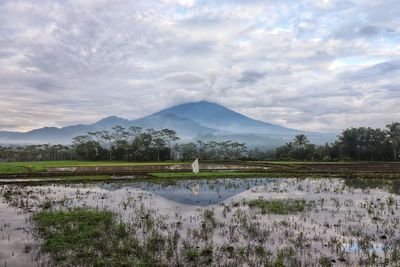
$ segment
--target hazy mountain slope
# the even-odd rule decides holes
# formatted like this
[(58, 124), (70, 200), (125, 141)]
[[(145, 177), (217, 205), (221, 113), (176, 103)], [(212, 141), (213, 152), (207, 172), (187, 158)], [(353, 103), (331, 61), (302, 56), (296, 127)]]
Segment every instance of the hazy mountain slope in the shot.
[(152, 115), (163, 115), (172, 114), (176, 116), (188, 118), (207, 127), (217, 129), (221, 131), (233, 133), (248, 133), (271, 134), (275, 134), (288, 133), (292, 134), (298, 132), (297, 130), (291, 129), (276, 125), (255, 120), (217, 104), (204, 101), (187, 103), (168, 108)]
[(245, 143), (248, 148), (253, 148), (257, 147), (261, 149), (268, 149), (283, 145), (287, 140), (284, 138), (277, 136), (266, 135), (256, 134), (220, 134), (218, 135), (209, 134), (205, 135), (201, 135), (190, 141), (195, 142), (198, 140), (200, 140), (204, 142), (208, 142), (212, 141), (221, 142), (229, 140), (234, 142)]
[(192, 138), (200, 134), (214, 133), (218, 131), (217, 130), (210, 128), (204, 126), (187, 118), (183, 118), (176, 116), (172, 114), (167, 114), (163, 115), (152, 115), (136, 120), (132, 121), (132, 124), (138, 126), (145, 128), (143, 129), (150, 128), (156, 129), (158, 130), (166, 128), (170, 129), (174, 129), (177, 133), (179, 137), (185, 139)]

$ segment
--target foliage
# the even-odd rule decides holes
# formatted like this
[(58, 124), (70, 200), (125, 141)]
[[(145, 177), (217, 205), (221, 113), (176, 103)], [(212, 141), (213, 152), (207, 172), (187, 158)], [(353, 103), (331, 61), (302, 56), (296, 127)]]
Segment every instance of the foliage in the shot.
[(306, 136), (302, 134), (295, 137), (293, 141), (275, 149), (272, 159), (283, 160), (288, 160), (331, 161), (340, 160), (345, 161), (349, 160), (356, 161), (388, 161), (393, 160), (397, 161), (399, 158), (400, 132), (400, 123), (396, 122), (386, 126), (388, 130), (377, 129), (362, 127), (345, 129), (334, 143), (330, 144), (327, 143), (323, 146), (319, 146), (310, 144)]
[[(70, 160), (102, 161), (106, 160), (113, 161), (154, 161), (177, 160), (192, 160), (196, 158), (211, 160), (229, 160), (246, 158), (246, 147), (243, 143), (233, 142), (229, 140), (221, 142), (205, 142), (199, 141), (195, 143), (178, 144), (177, 141), (180, 140), (175, 131), (170, 129), (163, 129), (159, 131), (152, 129), (148, 129), (144, 131), (139, 127), (132, 126), (127, 129), (121, 126), (113, 126), (111, 132), (107, 131), (88, 132), (86, 135), (77, 136), (73, 138), (73, 144), (69, 146), (44, 144), (45, 145), (34, 145), (17, 147), (13, 146), (3, 147), (0, 146), (0, 161), (14, 162), (17, 161), (47, 161)], [(24, 170), (19, 170), (19, 172), (24, 172)]]
[[(386, 130), (367, 127), (351, 128), (344, 130), (335, 142), (330, 144), (320, 145), (311, 144), (306, 135), (302, 134), (297, 135), (292, 141), (272, 151), (264, 151), (257, 149), (248, 151), (245, 144), (229, 140), (220, 142), (213, 141), (207, 142), (200, 141), (188, 143), (177, 143), (179, 138), (174, 130), (164, 129), (159, 131), (152, 129), (142, 130), (142, 128), (133, 126), (128, 129), (120, 126), (113, 126), (111, 132), (107, 131), (88, 132), (86, 135), (78, 136), (73, 139), (73, 145), (68, 146), (43, 144), (43, 145), (16, 146), (0, 147), (0, 161), (12, 162), (17, 161), (38, 161), (77, 160), (99, 161), (103, 160), (118, 161), (154, 161), (177, 160), (192, 160), (196, 158), (204, 160), (223, 160), (254, 159), (313, 161), (342, 161), (346, 160), (365, 161), (395, 161), (399, 160), (400, 142), (400, 122), (393, 122), (385, 126)], [(20, 173), (27, 171), (22, 168), (16, 168), (8, 166), (8, 172)]]
[(290, 214), (295, 213), (302, 212), (305, 210), (306, 204), (304, 200), (300, 199), (274, 199), (270, 200), (258, 199), (254, 199), (256, 200), (251, 200), (247, 202), (247, 205), (252, 208), (259, 208), (263, 214)]
[(183, 160), (189, 160), (197, 158), (204, 160), (232, 160), (246, 158), (247, 156), (247, 149), (244, 143), (233, 142), (229, 140), (222, 142), (217, 142), (213, 141), (209, 142), (197, 141), (197, 143), (192, 143), (182, 144), (177, 147), (177, 158)]
[(386, 130), (387, 137), (389, 141), (392, 145), (393, 151), (393, 160), (397, 160), (399, 156), (398, 154), (400, 142), (400, 122), (393, 122), (390, 124), (386, 125), (387, 131)]
[(321, 267), (331, 267), (333, 265), (330, 258), (326, 256), (322, 256), (319, 261)]
[(127, 227), (125, 224), (115, 221), (113, 213), (106, 211), (96, 211), (83, 208), (69, 211), (45, 211), (37, 213), (34, 216), (40, 235), (44, 238), (43, 250), (49, 253), (57, 266), (137, 266), (144, 265), (155, 266), (160, 265), (155, 258), (148, 253), (144, 245), (140, 244), (138, 240), (129, 236)]
[(207, 142), (197, 141), (198, 156), (200, 159), (215, 160), (228, 160), (245, 158), (247, 153), (247, 149), (244, 143), (233, 142), (229, 140), (228, 141), (218, 142), (213, 141)]
[(114, 162), (106, 161), (85, 161), (69, 160), (67, 161), (43, 161), (21, 162), (10, 162), (4, 163), (0, 162), (0, 174), (7, 173), (29, 173), (42, 172), (51, 167), (64, 167), (89, 166), (119, 166), (142, 165), (171, 165), (176, 163), (174, 162), (134, 162), (112, 161)]
[(128, 130), (121, 126), (112, 126), (113, 132), (104, 131), (98, 132), (90, 132), (86, 135), (78, 136), (73, 139), (73, 146), (78, 158), (88, 160), (122, 160), (135, 161), (139, 160), (146, 161), (165, 160), (172, 159), (173, 156), (172, 147), (173, 142), (179, 140), (175, 131), (168, 129), (157, 131), (153, 129), (148, 129), (144, 131), (139, 127), (130, 127)]

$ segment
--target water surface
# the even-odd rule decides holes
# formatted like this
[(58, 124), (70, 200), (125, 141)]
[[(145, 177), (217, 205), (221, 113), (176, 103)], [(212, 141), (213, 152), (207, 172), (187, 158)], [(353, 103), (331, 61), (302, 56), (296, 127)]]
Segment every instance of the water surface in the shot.
[[(205, 209), (212, 210), (218, 223), (213, 233), (212, 241), (216, 250), (225, 246), (262, 246), (272, 255), (285, 248), (292, 247), (299, 259), (299, 264), (305, 266), (317, 266), (321, 256), (326, 256), (336, 265), (365, 265), (374, 256), (377, 262), (383, 263), (385, 258), (390, 258), (400, 246), (400, 221), (398, 181), (384, 181), (376, 182), (361, 180), (325, 179), (240, 178), (182, 180), (156, 183), (152, 182), (106, 183), (60, 185), (62, 184), (32, 186), (4, 185), (0, 186), (0, 192), (3, 196), (0, 202), (0, 267), (7, 262), (7, 266), (35, 266), (48, 263), (48, 255), (38, 254), (40, 241), (34, 234), (34, 225), (30, 218), (33, 213), (44, 208), (42, 203), (52, 201), (51, 209), (66, 209), (74, 207), (88, 207), (111, 210), (120, 215), (120, 219), (128, 222), (138, 220), (138, 214), (144, 210), (167, 225), (161, 231), (179, 230), (182, 238), (192, 239), (191, 232), (201, 227), (204, 219), (202, 215)], [(250, 209), (246, 202), (253, 199), (290, 199), (303, 199), (307, 204), (306, 210), (300, 213), (284, 215), (263, 214), (257, 209)], [(33, 246), (32, 250), (26, 250), (27, 246)], [(225, 257), (221, 251), (221, 260)]]

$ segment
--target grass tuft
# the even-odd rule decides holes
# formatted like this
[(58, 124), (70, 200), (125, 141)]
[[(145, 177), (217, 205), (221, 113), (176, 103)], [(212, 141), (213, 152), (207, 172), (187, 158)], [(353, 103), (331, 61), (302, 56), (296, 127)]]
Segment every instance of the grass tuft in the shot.
[(262, 214), (281, 214), (283, 215), (288, 214), (292, 214), (304, 211), (306, 206), (305, 200), (299, 199), (278, 199), (268, 200), (260, 199), (250, 200), (250, 201), (246, 202), (250, 208), (257, 208), (261, 209)]
[[(60, 266), (156, 266), (160, 265), (156, 261), (150, 252), (136, 239), (130, 236), (126, 224), (118, 222), (114, 219), (114, 214), (108, 211), (96, 211), (88, 209), (79, 208), (74, 210), (66, 211), (44, 211), (36, 213), (34, 216), (38, 231), (44, 240), (42, 248), (44, 251), (50, 253), (55, 265)], [(160, 242), (159, 237), (155, 236), (152, 242), (156, 243)]]

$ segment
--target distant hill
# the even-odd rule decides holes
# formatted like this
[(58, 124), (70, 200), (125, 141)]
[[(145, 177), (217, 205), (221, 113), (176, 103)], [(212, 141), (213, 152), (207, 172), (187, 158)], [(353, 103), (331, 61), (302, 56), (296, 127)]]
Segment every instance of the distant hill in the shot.
[[(72, 142), (72, 138), (78, 135), (83, 135), (90, 131), (95, 131), (110, 130), (112, 126), (119, 125), (127, 128), (131, 126), (139, 126), (145, 129), (152, 128), (158, 130), (166, 128), (174, 129), (181, 138), (185, 141), (194, 141), (200, 139), (205, 141), (216, 140), (229, 140), (241, 142), (245, 142), (250, 146), (272, 147), (280, 145), (302, 131), (288, 128), (252, 119), (218, 104), (204, 101), (187, 103), (168, 108), (142, 118), (134, 120), (130, 120), (112, 116), (103, 119), (92, 124), (80, 124), (60, 128), (52, 127), (46, 127), (26, 132), (20, 132), (0, 131), (0, 143), (19, 144), (52, 143), (68, 144)], [(319, 143), (324, 142), (324, 135), (316, 133), (306, 133), (312, 137), (317, 137)]]

